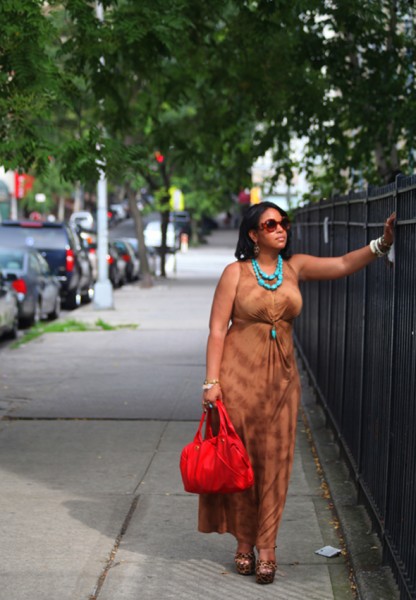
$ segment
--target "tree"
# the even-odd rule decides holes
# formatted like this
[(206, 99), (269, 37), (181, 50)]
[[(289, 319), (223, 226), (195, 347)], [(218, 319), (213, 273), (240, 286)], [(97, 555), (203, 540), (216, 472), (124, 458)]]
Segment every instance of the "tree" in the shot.
[[(415, 102), (414, 58), (415, 54), (414, 15), (411, 3), (400, 0), (373, 0), (363, 3), (356, 0), (344, 0), (326, 4), (320, 22), (321, 45), (319, 54), (314, 61), (315, 69), (325, 69), (325, 92), (323, 96), (323, 108), (315, 127), (310, 128), (307, 163), (312, 173), (316, 164), (325, 165), (323, 176), (317, 178), (317, 186), (327, 185), (328, 191), (362, 184), (363, 179), (369, 182), (389, 181), (398, 169), (414, 169)], [(315, 22), (309, 17), (307, 26), (312, 27)]]
[[(248, 131), (256, 126), (253, 120), (243, 131), (243, 124), (249, 120), (242, 114), (238, 127), (231, 123), (229, 117), (231, 98), (225, 93), (221, 99), (212, 85), (212, 92), (202, 93), (204, 79), (211, 84), (220, 69), (222, 78), (226, 75), (220, 56), (205, 62), (217, 40), (216, 24), (221, 15), (222, 4), (212, 2), (209, 7), (195, 9), (194, 3), (180, 1), (163, 2), (164, 20), (160, 20), (161, 2), (136, 2), (125, 1), (109, 10), (100, 34), (94, 33), (94, 20), (90, 13), (85, 16), (85, 25), (74, 32), (75, 38), (63, 49), (71, 55), (75, 50), (79, 55), (76, 61), (68, 61), (68, 69), (92, 74), (90, 83), (96, 97), (101, 99), (99, 118), (105, 125), (107, 136), (102, 142), (102, 152), (105, 159), (107, 173), (111, 177), (123, 176), (130, 181), (139, 174), (158, 198), (162, 219), (162, 276), (164, 272), (164, 257), (166, 250), (166, 234), (169, 217), (169, 190), (173, 176), (189, 175), (192, 166), (201, 179), (192, 178), (199, 188), (207, 187), (209, 182), (223, 188), (228, 176), (227, 187), (232, 190), (242, 170), (246, 174), (252, 162), (251, 146), (248, 142)], [(96, 41), (105, 40), (98, 51), (91, 53), (76, 36), (85, 37), (85, 30), (92, 28)], [(192, 34), (178, 45), (178, 37), (184, 28), (191, 28)], [(158, 163), (155, 159), (155, 152), (159, 152), (166, 158)], [(102, 51), (102, 64), (96, 61)], [(198, 64), (205, 64), (205, 68), (198, 71)], [(140, 223), (136, 222), (139, 233)], [(134, 208), (132, 214), (138, 216)]]
[(12, 169), (26, 169), (31, 168), (40, 171), (47, 166), (50, 149), (48, 141), (50, 130), (50, 119), (53, 108), (56, 104), (59, 91), (57, 68), (47, 51), (50, 40), (55, 36), (55, 32), (43, 9), (43, 3), (39, 0), (22, 0), (17, 3), (12, 0), (5, 0), (0, 5), (0, 128), (1, 150), (0, 161), (3, 166)]
[[(21, 0), (18, 10), (10, 0), (1, 3), (0, 132), (4, 141), (0, 160), (7, 166), (44, 168), (51, 154), (65, 177), (71, 181), (96, 179), (98, 164), (104, 164), (110, 178), (132, 181), (139, 173), (161, 197), (163, 221), (167, 226), (167, 190), (172, 177), (185, 177), (195, 191), (216, 190), (215, 196), (224, 198), (246, 181), (252, 161), (272, 148), (277, 174), (290, 179), (295, 162), (289, 149), (294, 136), (307, 139), (306, 152), (299, 160), (321, 189), (340, 189), (360, 179), (388, 178), (396, 168), (412, 167), (415, 124), (413, 8), (406, 0), (370, 0), (364, 4), (356, 0), (298, 0), (295, 5), (274, 0), (212, 0), (208, 3), (197, 3), (193, 0), (105, 0), (106, 18), (102, 24), (96, 17), (93, 4), (78, 0), (44, 4), (39, 0)], [(161, 151), (167, 161), (155, 165), (154, 151)]]
[[(33, 188), (20, 203), (25, 206), (26, 210), (31, 211), (36, 210), (42, 212), (53, 212), (56, 210), (59, 221), (64, 219), (65, 199), (73, 193), (74, 189), (73, 185), (62, 179), (60, 172), (53, 160), (50, 160), (48, 167), (44, 169), (39, 177), (35, 181)], [(36, 196), (39, 192), (45, 195), (45, 200), (40, 206), (36, 200)]]

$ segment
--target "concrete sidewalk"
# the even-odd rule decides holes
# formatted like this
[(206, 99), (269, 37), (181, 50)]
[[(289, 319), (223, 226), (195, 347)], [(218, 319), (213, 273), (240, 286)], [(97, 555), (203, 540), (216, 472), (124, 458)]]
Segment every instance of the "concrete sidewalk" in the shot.
[[(208, 245), (177, 256), (177, 274), (146, 291), (137, 284), (115, 292), (115, 310), (95, 311), (91, 304), (75, 311), (73, 317), (93, 324), (99, 319), (113, 325), (137, 324), (137, 329), (122, 328), (112, 331), (49, 334), (16, 350), (5, 348), (0, 351), (1, 370), (0, 473), (1, 488), (0, 507), (0, 597), (9, 600), (113, 600), (263, 598), (323, 600), (344, 600), (356, 597), (350, 578), (348, 551), (343, 546), (328, 489), (317, 469), (318, 459), (311, 451), (309, 429), (300, 417), (294, 469), (277, 548), (279, 571), (274, 585), (256, 586), (254, 578), (237, 576), (233, 567), (234, 542), (231, 536), (205, 535), (196, 532), (197, 498), (183, 491), (178, 465), (181, 448), (193, 438), (200, 415), (200, 383), (204, 376), (204, 357), (209, 311), (216, 280), (225, 264), (231, 262), (236, 232), (216, 232)], [(314, 553), (325, 544), (344, 549), (342, 555), (328, 560)]]

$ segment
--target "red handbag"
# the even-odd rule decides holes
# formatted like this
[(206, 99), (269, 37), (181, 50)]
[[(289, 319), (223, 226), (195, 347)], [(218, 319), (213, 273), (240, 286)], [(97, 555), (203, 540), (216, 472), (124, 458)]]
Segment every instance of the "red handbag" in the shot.
[[(216, 404), (220, 421), (218, 435), (213, 435), (211, 423), (211, 411), (203, 414), (193, 442), (185, 446), (182, 451), (180, 461), (180, 468), (185, 490), (192, 493), (202, 494), (231, 493), (242, 491), (254, 485), (254, 473), (246, 450), (231, 422), (224, 406), (220, 400)], [(202, 429), (206, 416), (205, 440), (202, 436)]]

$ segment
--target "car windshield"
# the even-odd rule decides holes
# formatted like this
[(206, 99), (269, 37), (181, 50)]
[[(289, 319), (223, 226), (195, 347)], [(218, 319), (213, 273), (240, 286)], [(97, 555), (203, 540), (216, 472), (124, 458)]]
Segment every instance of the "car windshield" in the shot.
[(23, 270), (24, 254), (22, 251), (16, 251), (8, 249), (0, 249), (0, 269), (5, 270)]
[(114, 243), (117, 248), (123, 252), (126, 252), (128, 250), (126, 244), (124, 242), (116, 241)]
[(69, 244), (64, 229), (59, 227), (54, 228), (44, 227), (6, 226), (4, 225), (0, 227), (0, 243), (12, 246), (26, 246), (44, 249), (60, 249), (64, 248)]

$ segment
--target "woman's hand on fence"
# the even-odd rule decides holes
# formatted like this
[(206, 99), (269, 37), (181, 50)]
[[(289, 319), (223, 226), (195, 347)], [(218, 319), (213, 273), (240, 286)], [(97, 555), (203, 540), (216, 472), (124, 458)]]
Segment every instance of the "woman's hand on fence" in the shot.
[(393, 244), (394, 240), (394, 226), (396, 218), (396, 214), (394, 211), (387, 219), (384, 225), (384, 232), (383, 234), (386, 244), (391, 245)]

